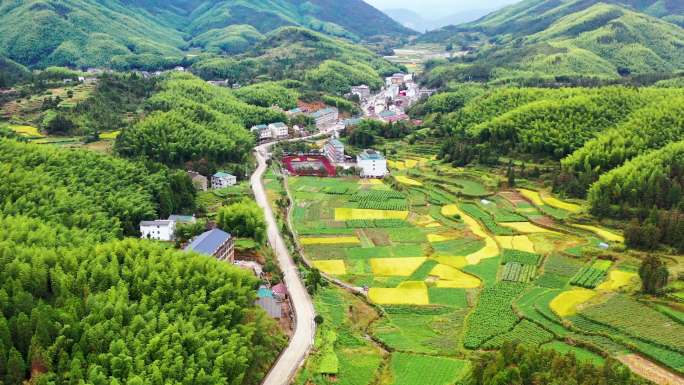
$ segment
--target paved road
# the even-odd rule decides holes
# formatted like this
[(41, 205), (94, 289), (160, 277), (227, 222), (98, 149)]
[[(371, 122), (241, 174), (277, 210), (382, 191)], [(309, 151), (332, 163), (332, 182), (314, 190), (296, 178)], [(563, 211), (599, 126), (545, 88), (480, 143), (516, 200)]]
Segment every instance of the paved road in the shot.
[(313, 345), (316, 328), (314, 320), (315, 310), (311, 299), (299, 276), (297, 267), (289, 253), (285, 243), (281, 236), (276, 220), (270, 205), (262, 182), (262, 178), (267, 168), (266, 161), (268, 157), (268, 152), (272, 144), (266, 144), (256, 147), (255, 152), (258, 166), (251, 178), (251, 184), (257, 204), (264, 210), (267, 226), (267, 232), (269, 243), (276, 254), (279, 265), (284, 275), (284, 281), (288, 289), (295, 315), (295, 331), (288, 346), (281, 355), (264, 380), (262, 385), (284, 385), (289, 384), (306, 357)]

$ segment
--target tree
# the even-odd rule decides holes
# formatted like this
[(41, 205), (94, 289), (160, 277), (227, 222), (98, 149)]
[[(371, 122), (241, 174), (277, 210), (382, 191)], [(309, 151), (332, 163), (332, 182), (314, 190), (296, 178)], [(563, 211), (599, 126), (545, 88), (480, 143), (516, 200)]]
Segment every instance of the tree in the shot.
[(515, 187), (516, 183), (515, 178), (515, 171), (512, 162), (510, 162), (508, 166), (507, 173), (507, 177), (508, 187), (511, 188)]
[(654, 224), (650, 222), (649, 223), (641, 224), (634, 218), (628, 225), (625, 230), (625, 242), (628, 247), (636, 249), (647, 250), (653, 250), (657, 248), (660, 241), (661, 233), (658, 227)]
[(53, 113), (47, 115), (43, 122), (43, 126), (46, 132), (50, 134), (57, 135), (63, 135), (71, 133), (76, 126), (74, 122), (69, 118), (59, 113)]
[(669, 276), (669, 271), (660, 258), (652, 255), (643, 260), (639, 270), (639, 274), (642, 282), (642, 291), (647, 294), (654, 295), (658, 295), (662, 293), (662, 290), (667, 284)]
[(246, 199), (242, 201), (220, 209), (217, 215), (217, 221), (219, 228), (232, 234), (237, 237), (248, 237), (253, 239), (258, 243), (262, 244), (265, 240), (266, 236), (266, 223), (263, 212), (255, 202)]
[(313, 267), (306, 275), (305, 281), (305, 285), (310, 294), (314, 296), (320, 287), (325, 286), (325, 281), (322, 276), (319, 270)]
[(13, 347), (10, 351), (7, 360), (5, 381), (7, 385), (21, 384), (26, 377), (26, 365), (23, 358), (21, 354), (18, 350)]

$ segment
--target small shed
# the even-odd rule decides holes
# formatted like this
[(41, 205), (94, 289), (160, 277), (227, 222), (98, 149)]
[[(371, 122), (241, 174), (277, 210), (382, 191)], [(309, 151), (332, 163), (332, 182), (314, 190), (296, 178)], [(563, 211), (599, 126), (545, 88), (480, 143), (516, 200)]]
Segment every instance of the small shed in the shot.
[(280, 303), (271, 297), (263, 297), (265, 298), (260, 298), (256, 301), (256, 305), (260, 307), (270, 316), (275, 319), (282, 319), (282, 307)]

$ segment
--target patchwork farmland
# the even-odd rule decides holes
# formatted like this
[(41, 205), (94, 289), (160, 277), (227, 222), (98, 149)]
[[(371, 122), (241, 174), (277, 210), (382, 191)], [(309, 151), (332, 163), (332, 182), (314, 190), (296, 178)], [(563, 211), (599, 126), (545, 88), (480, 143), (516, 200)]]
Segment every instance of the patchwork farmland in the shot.
[[(420, 154), (402, 154), (403, 158), (390, 161), (392, 176), (380, 182), (346, 178), (287, 177), (285, 181), (293, 202), (291, 220), (304, 257), (325, 275), (345, 283), (361, 296), (331, 284), (316, 295), (317, 309), (324, 319), (316, 348), (298, 379), (298, 383), (444, 385), (456, 383), (469, 371), (469, 357), (477, 351), (499, 349), (507, 340), (562, 352), (572, 352), (580, 360), (600, 364), (608, 357), (625, 357), (633, 353), (673, 373), (684, 374), (684, 314), (681, 308), (659, 307), (631, 296), (640, 286), (637, 261), (624, 254), (623, 239), (618, 230), (581, 221), (584, 204), (580, 201), (566, 201), (532, 184), (519, 189), (499, 189), (501, 176), (486, 170), (460, 170), (447, 167)], [(629, 321), (645, 315), (658, 327), (652, 330)], [(431, 373), (414, 378), (404, 373)]]

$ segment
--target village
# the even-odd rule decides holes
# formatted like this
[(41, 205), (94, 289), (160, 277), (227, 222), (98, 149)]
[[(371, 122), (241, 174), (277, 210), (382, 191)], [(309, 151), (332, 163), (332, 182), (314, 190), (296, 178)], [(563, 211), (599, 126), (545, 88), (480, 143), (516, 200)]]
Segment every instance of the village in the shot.
[[(358, 124), (364, 119), (378, 120), (388, 124), (410, 120), (406, 110), (418, 101), (431, 95), (435, 90), (422, 89), (415, 83), (413, 74), (397, 73), (385, 79), (385, 85), (374, 94), (368, 85), (354, 86), (346, 97), (358, 101), (363, 112), (361, 116), (345, 116), (335, 107), (325, 107), (313, 110), (305, 105), (283, 112), (290, 118), (306, 115), (311, 123), (311, 127), (290, 126), (284, 122), (256, 125), (250, 129), (258, 143), (264, 144), (316, 136), (328, 137), (320, 149), (302, 153), (285, 153), (282, 157), (283, 173), (300, 176), (337, 177), (342, 171), (347, 175), (356, 175), (362, 178), (384, 178), (389, 172), (385, 156), (379, 150), (365, 149), (353, 157), (347, 154), (344, 143), (339, 139), (340, 134)], [(210, 223), (205, 231), (183, 244), (177, 244), (182, 250), (209, 256), (252, 272), (262, 283), (257, 292), (256, 304), (265, 310), (268, 315), (280, 322), (284, 330), (291, 330), (293, 316), (286, 286), (280, 282), (272, 286), (263, 271), (263, 265), (251, 258), (245, 259), (236, 257), (236, 237), (229, 232), (216, 228)], [(196, 216), (172, 215), (165, 219), (140, 221), (140, 238), (169, 243), (176, 242), (178, 226), (197, 224)], [(238, 177), (226, 171), (219, 171), (208, 177), (194, 171), (187, 171), (197, 191), (219, 190), (239, 185)], [(210, 84), (220, 87), (238, 88), (241, 86), (224, 81), (209, 81)]]

